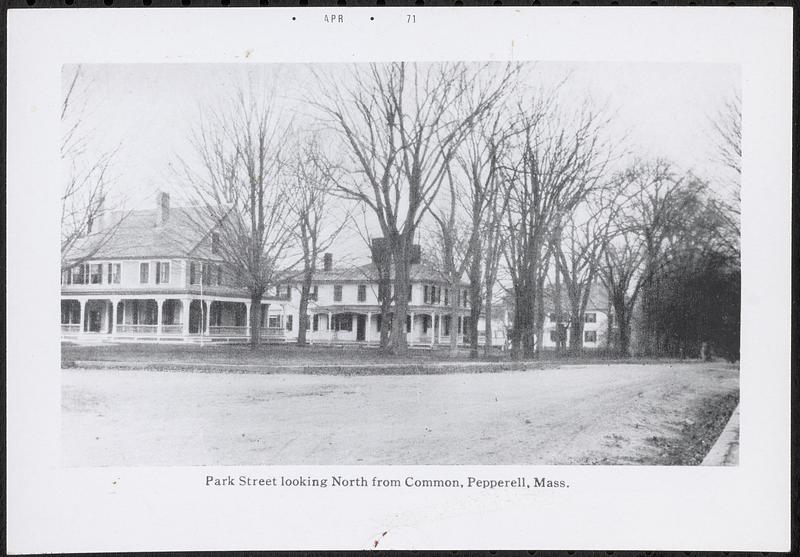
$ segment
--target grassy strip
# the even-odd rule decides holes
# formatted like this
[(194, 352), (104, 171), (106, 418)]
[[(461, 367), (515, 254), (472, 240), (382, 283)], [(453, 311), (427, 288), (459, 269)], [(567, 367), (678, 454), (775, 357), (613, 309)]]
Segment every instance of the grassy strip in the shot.
[[(634, 363), (639, 364), (681, 362), (677, 360), (630, 358), (612, 358), (592, 353), (579, 356), (557, 356), (547, 351), (534, 360), (515, 361), (506, 353), (496, 353), (486, 357), (482, 350), (477, 360), (470, 359), (468, 350), (460, 350), (457, 355), (451, 356), (447, 347), (439, 347), (435, 349), (414, 349), (404, 356), (381, 354), (376, 349), (355, 346), (339, 347), (322, 346), (264, 345), (254, 350), (242, 345), (214, 345), (210, 346), (147, 344), (128, 344), (89, 346), (63, 343), (61, 354), (63, 368), (76, 367), (76, 362), (112, 362), (126, 363), (132, 366), (147, 365), (157, 365), (163, 368), (171, 363), (208, 365), (215, 364), (226, 366), (232, 363), (244, 366), (304, 366), (325, 365), (334, 362), (346, 366), (373, 364), (381, 366), (390, 365), (430, 365), (461, 362), (473, 365), (477, 361), (489, 364), (503, 364), (520, 366), (559, 365), (582, 365), (597, 364), (604, 365)], [(682, 363), (692, 362), (686, 359)]]
[(509, 362), (503, 363), (480, 362), (468, 365), (456, 362), (446, 363), (365, 364), (341, 365), (286, 365), (220, 364), (149, 362), (87, 361), (76, 361), (62, 364), (62, 369), (98, 368), (102, 369), (212, 373), (293, 374), (324, 375), (342, 375), (346, 376), (361, 375), (432, 375), (458, 373), (495, 373), (507, 371), (523, 371), (544, 367), (526, 363)]
[(715, 396), (706, 400), (693, 414), (690, 418), (680, 424), (681, 430), (678, 438), (659, 437), (655, 436), (647, 440), (649, 445), (656, 450), (652, 463), (643, 458), (642, 464), (673, 465), (700, 465), (721, 434), (739, 402), (739, 390), (735, 392)]

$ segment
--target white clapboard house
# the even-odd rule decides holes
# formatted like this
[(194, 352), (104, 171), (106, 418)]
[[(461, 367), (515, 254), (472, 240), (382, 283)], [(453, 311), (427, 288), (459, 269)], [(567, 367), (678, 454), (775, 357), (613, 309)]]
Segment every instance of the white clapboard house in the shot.
[[(171, 207), (168, 193), (159, 193), (156, 209), (129, 212), (122, 221), (104, 223), (115, 230), (98, 249), (96, 239), (103, 236), (103, 229), (97, 229), (76, 249), (73, 260), (81, 261), (61, 273), (61, 340), (79, 342), (246, 342), (249, 337), (250, 296), (226, 266), (217, 246), (219, 238), (193, 208)], [(307, 316), (301, 320), (299, 314), (300, 279), (289, 275), (263, 298), (259, 334), (262, 339), (273, 342), (295, 342), (300, 324), (307, 326), (307, 340), (312, 343), (353, 343), (378, 344), (380, 335), (381, 322), (376, 268), (373, 263), (361, 266), (334, 266), (332, 254), (327, 254), (313, 280)], [(415, 347), (448, 342), (451, 334), (459, 335), (459, 342), (463, 343), (469, 315), (466, 282), (454, 293), (433, 267), (420, 261), (418, 250), (411, 268), (410, 300), (406, 328), (408, 343)], [(449, 305), (452, 295), (458, 298), (458, 314), (455, 321), (451, 320)]]

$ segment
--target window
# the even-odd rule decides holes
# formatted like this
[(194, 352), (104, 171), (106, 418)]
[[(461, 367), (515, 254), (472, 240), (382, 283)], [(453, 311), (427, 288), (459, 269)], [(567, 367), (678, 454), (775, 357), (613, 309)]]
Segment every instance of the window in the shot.
[(293, 285), (290, 284), (286, 285), (286, 298), (287, 300), (291, 300), (292, 298), (292, 286)]
[(423, 315), (423, 321), (422, 319), (423, 332), (425, 335), (428, 331), (429, 325), (428, 319), (429, 321), (429, 316), (427, 315)]
[(407, 298), (408, 302), (412, 302), (413, 291), (413, 287), (410, 283), (408, 287)]
[(444, 303), (446, 306), (449, 305), (449, 289), (445, 288), (444, 293)]
[(366, 285), (358, 285), (358, 296), (357, 298), (359, 302), (365, 302), (366, 300)]
[(411, 332), (412, 324), (410, 315), (407, 315), (406, 318), (406, 332)]
[(462, 290), (463, 306), (463, 307), (467, 307), (468, 305), (468, 291), (466, 290)]
[(281, 316), (279, 315), (271, 315), (268, 319), (268, 327), (272, 329), (277, 329), (281, 328)]
[(595, 323), (596, 321), (596, 313), (592, 312), (588, 313), (584, 313), (584, 322), (587, 323)]
[(318, 313), (313, 315), (312, 326), (312, 330), (314, 331), (318, 331), (319, 327), (319, 317)]
[(549, 335), (550, 337), (550, 341), (554, 343), (558, 343), (559, 339), (558, 336), (558, 332), (555, 330), (551, 330)]
[(149, 282), (149, 262), (141, 262), (140, 265), (140, 283), (145, 284)]
[(102, 284), (102, 264), (89, 264), (89, 279), (90, 284)]
[(72, 268), (72, 284), (84, 284), (83, 276), (84, 278), (84, 265), (79, 265)]
[(428, 285), (424, 285), (424, 302), (425, 304), (429, 303), (429, 287)]
[(191, 262), (189, 266), (190, 282), (191, 286), (192, 285), (198, 284), (197, 269), (197, 264), (193, 262)]
[(107, 282), (110, 284), (120, 284), (121, 268), (121, 263), (108, 263), (108, 278)]
[(340, 285), (334, 285), (334, 301), (338, 302), (342, 301), (342, 286)]
[(156, 262), (156, 275), (155, 280), (156, 284), (168, 284), (170, 280), (170, 262)]
[(319, 286), (315, 285), (310, 288), (309, 295), (309, 299), (313, 301), (317, 301), (318, 299), (318, 287)]
[(223, 283), (223, 269), (222, 265), (217, 265), (216, 270), (217, 268), (217, 280), (216, 284), (218, 285), (222, 285)]
[(333, 320), (334, 330), (341, 331), (352, 331), (352, 315), (348, 314), (339, 314), (333, 316)]
[(220, 249), (220, 241), (219, 234), (216, 232), (212, 232), (211, 239), (211, 250), (213, 254), (218, 254)]
[(292, 331), (293, 327), (293, 315), (290, 314), (286, 316), (286, 330), (291, 331)]
[(593, 343), (597, 342), (597, 332), (595, 331), (584, 331), (584, 342), (588, 342)]

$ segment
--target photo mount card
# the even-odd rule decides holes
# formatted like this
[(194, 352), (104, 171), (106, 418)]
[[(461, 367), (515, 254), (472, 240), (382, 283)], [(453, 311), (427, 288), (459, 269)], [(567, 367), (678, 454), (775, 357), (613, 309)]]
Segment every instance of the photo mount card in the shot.
[(790, 538), (791, 10), (782, 8), (315, 8), (130, 10), (58, 9), (8, 11), (7, 154), (7, 528), (9, 553), (319, 549), (544, 549), (788, 551)]

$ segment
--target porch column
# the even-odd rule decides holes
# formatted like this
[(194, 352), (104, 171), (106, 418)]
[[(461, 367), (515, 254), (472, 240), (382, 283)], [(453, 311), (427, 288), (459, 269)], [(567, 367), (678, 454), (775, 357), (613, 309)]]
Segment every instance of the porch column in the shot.
[(245, 316), (245, 324), (247, 335), (250, 335), (250, 318), (251, 306), (251, 302), (245, 302), (246, 313)]
[(204, 301), (201, 303), (204, 303), (203, 310), (204, 310), (203, 314), (205, 318), (201, 324), (204, 331), (204, 333), (207, 337), (210, 333), (210, 310), (211, 304), (213, 300)]
[(117, 323), (116, 314), (118, 299), (111, 299), (110, 301), (111, 307), (110, 311), (111, 327), (111, 335), (115, 335), (117, 331), (116, 327)]
[(415, 316), (414, 312), (409, 312), (410, 320), (410, 330), (407, 334), (406, 332), (407, 340), (408, 344), (409, 340), (413, 342), (414, 336), (414, 324)]
[(89, 299), (82, 299), (80, 302), (80, 332), (86, 332), (86, 306)]
[(332, 324), (332, 312), (328, 311), (327, 322), (327, 326), (329, 334), (329, 342), (332, 342), (333, 333)]
[(437, 343), (441, 344), (442, 326), (442, 316), (440, 316), (439, 319), (437, 334)]
[(156, 324), (157, 326), (156, 333), (159, 337), (162, 333), (162, 320), (163, 322), (162, 313), (162, 309), (163, 299), (156, 299), (157, 309), (157, 320)]
[(436, 313), (432, 311), (431, 316), (431, 335), (430, 346), (433, 347), (435, 339), (435, 333)]
[(371, 323), (372, 313), (368, 311), (367, 315), (366, 330), (366, 341), (369, 342), (371, 341)]
[(187, 337), (189, 336), (189, 326), (190, 318), (189, 320), (191, 299), (189, 298), (181, 299), (182, 308), (181, 306), (181, 314), (182, 336)]

